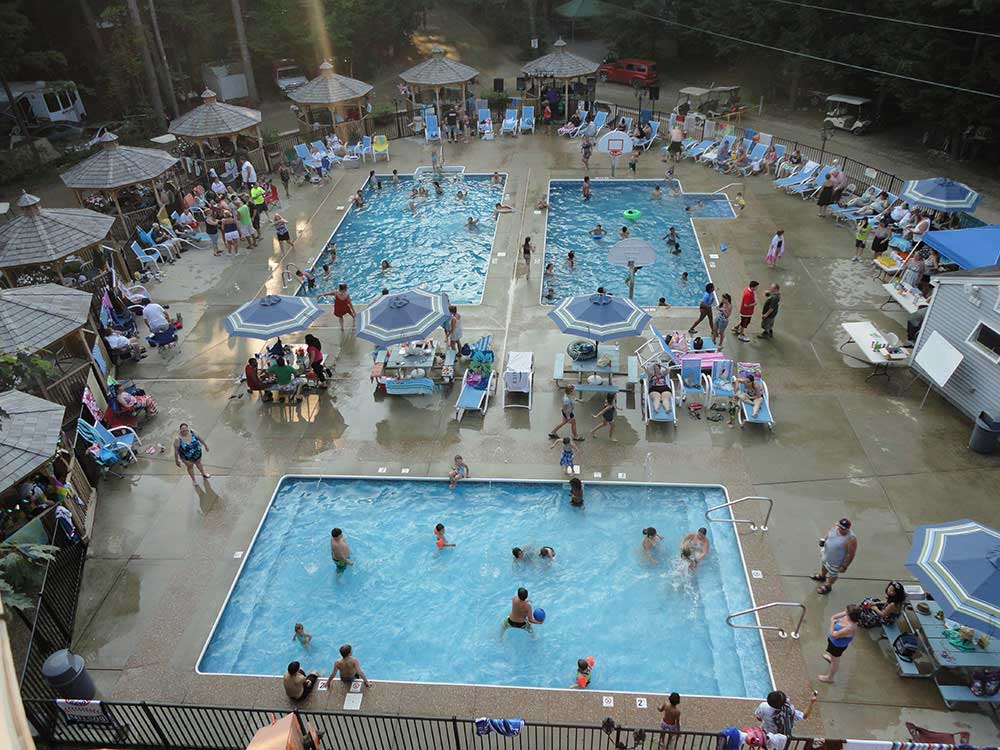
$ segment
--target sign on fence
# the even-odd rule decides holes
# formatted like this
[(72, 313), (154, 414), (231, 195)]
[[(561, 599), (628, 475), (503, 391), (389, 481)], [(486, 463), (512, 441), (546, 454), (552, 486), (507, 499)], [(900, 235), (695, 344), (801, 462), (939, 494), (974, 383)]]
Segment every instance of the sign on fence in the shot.
[(864, 171), (864, 176), (868, 179), (873, 181), (877, 178), (878, 174), (877, 170), (870, 167), (866, 167)]
[(55, 704), (62, 712), (68, 725), (83, 724), (94, 726), (101, 726), (116, 729), (120, 726), (107, 707), (97, 700), (86, 700), (56, 699)]

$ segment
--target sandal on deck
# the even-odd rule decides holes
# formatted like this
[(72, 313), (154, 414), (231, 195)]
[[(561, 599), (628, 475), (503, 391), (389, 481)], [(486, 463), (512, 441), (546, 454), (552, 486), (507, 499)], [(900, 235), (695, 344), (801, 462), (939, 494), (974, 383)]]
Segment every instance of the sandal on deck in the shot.
[(823, 575), (813, 575), (809, 577), (812, 581), (822, 582), (826, 581), (827, 576)]
[(816, 589), (816, 593), (823, 595), (830, 593), (832, 589), (829, 585), (824, 584)]

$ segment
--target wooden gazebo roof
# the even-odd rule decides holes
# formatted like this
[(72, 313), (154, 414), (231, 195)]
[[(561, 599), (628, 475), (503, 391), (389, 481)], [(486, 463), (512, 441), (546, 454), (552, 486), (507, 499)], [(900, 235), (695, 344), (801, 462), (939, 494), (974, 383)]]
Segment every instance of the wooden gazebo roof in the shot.
[(86, 209), (42, 209), (39, 198), (24, 192), (16, 204), (23, 210), (21, 215), (0, 226), (0, 268), (13, 268), (54, 262), (101, 242), (107, 237), (115, 221), (114, 217)]
[(178, 158), (158, 149), (120, 146), (116, 135), (108, 133), (101, 137), (101, 149), (95, 154), (60, 175), (66, 187), (82, 190), (100, 190), (109, 191), (153, 180), (161, 176), (179, 162)]
[(328, 62), (324, 62), (319, 67), (319, 75), (303, 85), (293, 90), (288, 93), (289, 98), (299, 104), (323, 106), (329, 106), (341, 103), (360, 99), (373, 90), (373, 86), (364, 82), (345, 76), (334, 73), (333, 66)]
[(217, 101), (217, 93), (207, 88), (201, 95), (202, 104), (171, 122), (167, 132), (178, 136), (199, 140), (215, 137), (231, 136), (255, 128), (261, 123), (261, 111)]
[(560, 79), (568, 79), (577, 78), (594, 74), (601, 64), (579, 56), (566, 50), (567, 43), (560, 38), (553, 44), (554, 52), (536, 59), (523, 66), (522, 70), (527, 76)]
[(479, 75), (479, 71), (469, 66), (455, 60), (449, 59), (442, 48), (436, 46), (432, 51), (432, 57), (399, 74), (400, 78), (405, 82), (412, 85), (435, 87), (447, 86), (470, 81)]
[(49, 283), (3, 290), (0, 290), (0, 353), (8, 354), (21, 349), (33, 354), (82, 327), (88, 320), (93, 295), (88, 292)]

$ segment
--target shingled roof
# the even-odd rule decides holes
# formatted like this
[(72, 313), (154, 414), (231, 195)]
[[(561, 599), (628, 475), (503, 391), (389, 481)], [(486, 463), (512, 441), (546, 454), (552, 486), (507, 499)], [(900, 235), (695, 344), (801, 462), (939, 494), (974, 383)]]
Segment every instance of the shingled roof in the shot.
[(197, 139), (230, 135), (255, 127), (261, 123), (261, 111), (217, 101), (217, 93), (207, 88), (201, 95), (202, 104), (171, 122), (168, 128), (168, 132), (175, 135)]
[(8, 414), (0, 419), (0, 491), (4, 491), (40, 467), (53, 457), (59, 440), (65, 407), (16, 390), (11, 390), (0, 394), (0, 408)]
[(319, 75), (300, 87), (288, 92), (288, 97), (299, 104), (330, 105), (361, 98), (373, 90), (373, 86), (358, 80), (334, 73), (333, 67), (329, 62), (325, 62), (319, 66)]
[(111, 190), (155, 179), (166, 172), (177, 163), (179, 159), (162, 150), (118, 145), (118, 137), (112, 133), (107, 133), (100, 138), (101, 148), (98, 152), (61, 174), (60, 177), (67, 187), (78, 189)]
[(562, 79), (580, 77), (594, 74), (601, 65), (565, 50), (566, 42), (560, 38), (553, 44), (554, 52), (527, 63), (521, 70), (528, 76)]
[(92, 294), (54, 284), (42, 284), (0, 291), (0, 353), (10, 353), (19, 349), (24, 349), (32, 353), (44, 348), (84, 325), (87, 321), (91, 305)]
[(115, 219), (111, 216), (85, 209), (41, 209), (39, 198), (24, 192), (16, 204), (24, 211), (21, 215), (0, 226), (0, 268), (9, 268), (53, 262), (103, 241), (110, 231)]
[(432, 51), (432, 57), (399, 74), (400, 78), (407, 83), (415, 85), (432, 86), (445, 86), (469, 81), (479, 75), (479, 71), (469, 66), (446, 57), (443, 48), (435, 47)]

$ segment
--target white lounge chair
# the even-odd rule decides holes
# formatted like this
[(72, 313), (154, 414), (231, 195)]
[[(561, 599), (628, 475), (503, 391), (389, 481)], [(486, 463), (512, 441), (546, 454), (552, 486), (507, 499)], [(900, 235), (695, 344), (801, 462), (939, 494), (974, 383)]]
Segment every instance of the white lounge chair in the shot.
[[(532, 405), (533, 377), (533, 352), (516, 352), (512, 351), (507, 354), (507, 364), (503, 374), (501, 398), (502, 408), (515, 407), (531, 409)], [(508, 402), (510, 393), (527, 393), (527, 404)]]
[(482, 139), (487, 140), (494, 140), (494, 135), (493, 124), (491, 118), (490, 112), (488, 108), (478, 110), (478, 131)]

